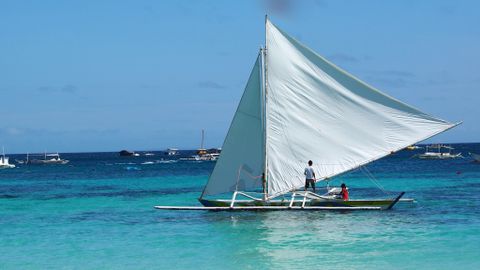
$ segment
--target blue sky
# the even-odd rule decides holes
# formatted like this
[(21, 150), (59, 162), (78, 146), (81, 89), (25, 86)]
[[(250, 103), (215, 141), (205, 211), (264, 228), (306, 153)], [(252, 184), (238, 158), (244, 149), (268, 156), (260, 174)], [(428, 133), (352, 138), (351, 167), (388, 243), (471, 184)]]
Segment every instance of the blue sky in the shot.
[(379, 0), (351, 1), (152, 1), (0, 1), (0, 105), (3, 117), (0, 123), (0, 143), (10, 153), (54, 151), (69, 152), (162, 149), (169, 147), (194, 148), (199, 146), (201, 128), (206, 129), (206, 147), (220, 147), (223, 140), (260, 46), (264, 41), (264, 14), (268, 12), (273, 22), (288, 33), (359, 78), (389, 94), (428, 113), (453, 122), (464, 121), (463, 125), (434, 138), (430, 142), (480, 142), (480, 127), (478, 123), (480, 92), (480, 1), (383, 1)]

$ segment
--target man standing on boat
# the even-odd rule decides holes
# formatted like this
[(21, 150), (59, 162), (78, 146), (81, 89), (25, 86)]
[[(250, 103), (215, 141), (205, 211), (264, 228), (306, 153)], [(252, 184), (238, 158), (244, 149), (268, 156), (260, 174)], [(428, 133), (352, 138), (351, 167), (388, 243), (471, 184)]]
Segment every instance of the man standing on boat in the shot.
[(308, 162), (308, 167), (305, 168), (304, 175), (306, 176), (305, 185), (305, 190), (306, 192), (310, 185), (311, 184), (314, 193), (316, 192), (315, 185), (315, 180), (316, 178), (315, 173), (312, 167), (313, 162), (310, 159)]

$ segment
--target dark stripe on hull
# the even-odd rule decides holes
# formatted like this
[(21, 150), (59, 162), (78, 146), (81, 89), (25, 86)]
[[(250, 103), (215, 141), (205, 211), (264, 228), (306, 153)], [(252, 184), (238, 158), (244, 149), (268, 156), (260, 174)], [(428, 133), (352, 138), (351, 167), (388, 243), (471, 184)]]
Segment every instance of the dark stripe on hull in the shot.
[[(366, 207), (370, 206), (381, 207), (387, 207), (391, 205), (394, 200), (387, 199), (385, 200), (352, 200), (348, 201), (338, 200), (315, 200), (307, 201), (305, 205), (308, 206), (341, 207)], [(236, 201), (234, 206), (289, 206), (290, 201), (286, 200), (282, 201), (268, 201), (268, 202), (249, 200), (245, 200), (241, 201)], [(200, 203), (206, 207), (229, 207), (231, 202), (226, 200), (213, 200), (199, 199)], [(297, 201), (292, 206), (301, 206), (302, 202)]]

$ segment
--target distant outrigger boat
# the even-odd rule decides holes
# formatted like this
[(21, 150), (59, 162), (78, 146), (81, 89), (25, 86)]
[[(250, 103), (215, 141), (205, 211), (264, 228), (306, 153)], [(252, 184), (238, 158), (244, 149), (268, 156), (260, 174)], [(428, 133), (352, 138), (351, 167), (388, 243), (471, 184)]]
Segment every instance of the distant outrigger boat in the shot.
[[(329, 179), (360, 167), (445, 131), (457, 125), (428, 115), (377, 90), (339, 68), (279, 29), (266, 18), (266, 46), (261, 48), (223, 145), (221, 154), (199, 199), (202, 206), (155, 206), (155, 208), (165, 210), (211, 210), (215, 211), (248, 210), (379, 210), (390, 209), (404, 196), (403, 191), (391, 198), (379, 199), (351, 200), (345, 201), (338, 198), (334, 188), (328, 188)], [(317, 181), (326, 181), (327, 188), (323, 196), (303, 190), (305, 182), (303, 172), (308, 160), (313, 160)]]
[[(450, 159), (462, 157), (460, 153), (453, 153), (451, 152), (454, 148), (450, 146), (439, 144), (435, 145), (426, 146), (426, 150), (424, 154), (420, 154), (417, 156), (421, 159)], [(448, 151), (442, 151), (442, 149), (446, 149)], [(436, 149), (438, 151), (433, 151)]]
[[(27, 153), (27, 155), (26, 160), (17, 160), (18, 163), (23, 164), (66, 164), (70, 161), (69, 160), (61, 159), (59, 153), (57, 153), (47, 154), (46, 152), (43, 154), (31, 154)], [(41, 158), (35, 158), (38, 157), (43, 155), (43, 159)]]

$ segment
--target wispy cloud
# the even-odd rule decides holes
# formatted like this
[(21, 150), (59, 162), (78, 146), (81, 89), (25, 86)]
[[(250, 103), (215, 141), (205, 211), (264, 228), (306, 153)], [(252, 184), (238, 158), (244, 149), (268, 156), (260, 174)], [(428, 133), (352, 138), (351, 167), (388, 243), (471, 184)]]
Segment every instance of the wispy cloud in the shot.
[(202, 88), (219, 89), (224, 89), (227, 87), (223, 85), (213, 81), (202, 81), (197, 84), (198, 87)]
[(61, 93), (62, 92), (69, 93), (73, 93), (77, 92), (78, 88), (76, 86), (69, 84), (67, 85), (66, 85), (60, 88)]
[(7, 127), (3, 128), (0, 128), (0, 134), (4, 135), (13, 136), (20, 135), (24, 134), (24, 130), (20, 128), (12, 127)]
[(456, 13), (457, 12), (457, 8), (455, 6), (451, 5), (444, 5), (446, 4), (439, 6), (438, 5), (437, 9), (441, 14), (446, 15), (452, 15)]
[(367, 73), (366, 81), (372, 83), (381, 87), (387, 87), (400, 88), (410, 86), (416, 84), (420, 84), (420, 81), (416, 77), (414, 73), (408, 71), (396, 70), (387, 70), (383, 71), (371, 71)]
[(41, 92), (48, 93), (65, 93), (72, 94), (77, 92), (78, 90), (78, 88), (74, 85), (69, 84), (59, 87), (45, 86), (41, 86), (36, 89)]
[(328, 57), (329, 60), (333, 62), (337, 62), (352, 63), (356, 63), (361, 61), (356, 57), (355, 56), (344, 53), (336, 53), (329, 56)]
[(408, 86), (410, 82), (404, 78), (400, 77), (380, 77), (368, 76), (366, 79), (367, 82), (373, 82), (374, 85), (378, 85), (382, 86), (389, 87), (399, 88)]
[(327, 1), (323, 0), (315, 0), (314, 2), (317, 6), (321, 8), (325, 8), (329, 6), (328, 5)]
[(406, 71), (392, 70), (387, 70), (382, 72), (384, 75), (389, 76), (405, 78), (411, 78), (416, 77), (414, 76), (416, 75), (411, 72)]
[(24, 135), (33, 134), (38, 137), (49, 137), (61, 135), (75, 135), (79, 134), (88, 135), (104, 135), (117, 134), (121, 131), (118, 129), (80, 129), (64, 130), (42, 129), (31, 128), (15, 127), (5, 127), (0, 129), (0, 135), (9, 136), (14, 136), (16, 137)]

